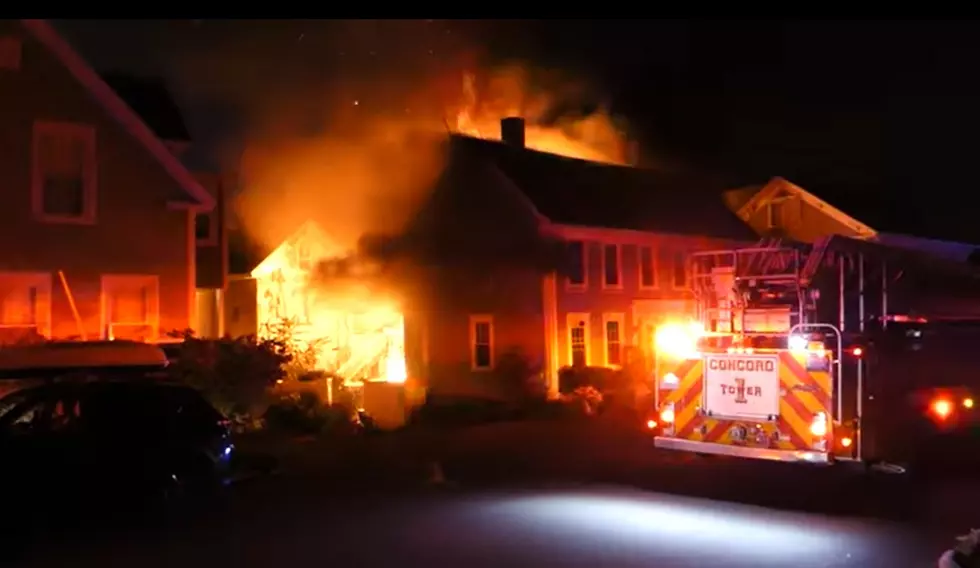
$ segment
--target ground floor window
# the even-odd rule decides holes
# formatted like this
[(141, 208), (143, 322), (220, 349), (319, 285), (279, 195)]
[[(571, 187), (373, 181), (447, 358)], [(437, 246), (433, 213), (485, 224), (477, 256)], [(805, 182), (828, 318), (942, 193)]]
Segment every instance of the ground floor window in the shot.
[(580, 367), (589, 365), (589, 314), (585, 313), (570, 313), (567, 318), (569, 357), (570, 365)]
[(159, 278), (154, 275), (102, 275), (102, 299), (105, 336), (109, 339), (129, 339), (143, 341), (155, 340), (159, 335)]
[(29, 339), (33, 337), (50, 336), (50, 304), (52, 277), (51, 273), (17, 272), (0, 272), (0, 343), (12, 343)]
[(488, 370), (493, 367), (494, 331), (492, 316), (486, 315), (474, 315), (470, 317), (470, 342), (471, 366), (473, 370)]
[(605, 356), (605, 365), (608, 367), (620, 367), (623, 363), (623, 346), (624, 318), (623, 314), (610, 314), (608, 313), (603, 315)]

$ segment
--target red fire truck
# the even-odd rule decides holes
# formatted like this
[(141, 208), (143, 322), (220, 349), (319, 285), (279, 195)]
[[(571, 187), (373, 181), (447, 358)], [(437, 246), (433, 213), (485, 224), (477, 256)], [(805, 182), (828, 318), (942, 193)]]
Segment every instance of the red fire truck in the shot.
[[(659, 325), (654, 338), (655, 415), (649, 420), (657, 448), (749, 458), (827, 464), (840, 461), (861, 462), (889, 472), (900, 472), (928, 455), (951, 455), (947, 440), (967, 441), (978, 425), (973, 394), (980, 377), (980, 284), (971, 266), (834, 235), (807, 246), (768, 240), (755, 247), (693, 254), (690, 265), (698, 313), (689, 321)], [(973, 454), (980, 453), (980, 438), (976, 440)]]

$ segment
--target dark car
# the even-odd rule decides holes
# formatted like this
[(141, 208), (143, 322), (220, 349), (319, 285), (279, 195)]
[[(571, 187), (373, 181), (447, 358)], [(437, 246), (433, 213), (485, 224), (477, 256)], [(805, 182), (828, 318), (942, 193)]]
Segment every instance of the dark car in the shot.
[(232, 451), (228, 422), (195, 389), (147, 376), (120, 377), (116, 373), (109, 379), (49, 383), (20, 390), (0, 399), (0, 481), (12, 497), (22, 496), (33, 506), (54, 506), (53, 511), (63, 505), (101, 507), (119, 504), (142, 504), (145, 500), (219, 488), (227, 473)]

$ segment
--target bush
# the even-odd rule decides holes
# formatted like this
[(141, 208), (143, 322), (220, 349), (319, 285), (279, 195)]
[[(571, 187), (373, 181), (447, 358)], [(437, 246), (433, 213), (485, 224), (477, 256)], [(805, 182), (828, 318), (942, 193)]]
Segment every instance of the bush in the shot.
[(169, 370), (174, 377), (200, 390), (220, 410), (228, 416), (240, 415), (259, 416), (267, 405), (270, 391), (285, 375), (284, 366), (292, 360), (286, 347), (278, 340), (261, 340), (252, 335), (238, 338), (206, 339), (197, 338), (189, 333), (183, 333), (183, 342), (175, 349)]
[(494, 372), (499, 382), (503, 387), (505, 397), (522, 405), (547, 399), (547, 386), (543, 376), (541, 366), (533, 363), (525, 353), (518, 349), (510, 349), (500, 356), (495, 367)]
[(351, 408), (341, 405), (326, 406), (314, 392), (302, 392), (283, 397), (270, 405), (264, 416), (266, 427), (272, 431), (298, 435), (309, 435), (325, 433), (348, 434), (356, 430), (357, 415)]

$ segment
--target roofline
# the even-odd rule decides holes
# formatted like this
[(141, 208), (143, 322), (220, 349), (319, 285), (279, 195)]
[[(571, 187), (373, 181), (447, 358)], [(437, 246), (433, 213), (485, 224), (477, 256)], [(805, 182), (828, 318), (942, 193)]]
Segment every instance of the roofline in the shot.
[(777, 176), (772, 178), (748, 201), (738, 210), (736, 215), (746, 222), (759, 206), (774, 193), (780, 189), (787, 190), (798, 195), (801, 199), (817, 209), (824, 211), (839, 222), (861, 234), (863, 238), (873, 238), (878, 232), (874, 229), (849, 215), (812, 193), (793, 183), (781, 177)]
[(21, 24), (63, 64), (76, 79), (84, 86), (100, 105), (154, 157), (167, 172), (198, 205), (201, 210), (212, 210), (217, 202), (194, 178), (190, 172), (166, 147), (163, 143), (144, 122), (46, 20), (36, 19), (22, 19)]

